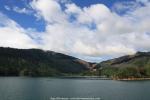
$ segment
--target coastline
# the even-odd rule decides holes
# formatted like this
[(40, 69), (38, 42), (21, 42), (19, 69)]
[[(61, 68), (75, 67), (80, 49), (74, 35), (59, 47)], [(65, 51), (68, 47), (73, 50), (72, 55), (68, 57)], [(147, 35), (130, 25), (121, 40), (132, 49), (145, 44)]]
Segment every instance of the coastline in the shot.
[(112, 78), (103, 77), (99, 76), (59, 76), (55, 78), (60, 78), (64, 79), (62, 78), (71, 79), (83, 79), (96, 80), (112, 80)]
[(107, 77), (95, 76), (62, 76), (60, 77), (56, 77), (58, 78), (62, 78), (75, 79), (87, 79), (100, 80), (110, 80), (123, 81), (139, 81), (146, 80), (150, 80), (150, 77), (144, 78), (111, 78)]
[(111, 78), (107, 77), (95, 76), (60, 76), (55, 78), (60, 78), (73, 79), (88, 79), (93, 80), (91, 79), (96, 80), (109, 80), (122, 81), (139, 81), (146, 80), (150, 80), (150, 78)]
[(150, 78), (125, 78), (119, 79), (113, 78), (113, 80), (124, 81), (139, 81), (146, 80), (150, 80)]
[[(146, 78), (112, 78), (108, 77), (96, 76), (46, 76), (46, 77), (42, 76), (43, 79), (43, 77), (45, 78), (50, 77), (48, 78), (53, 78), (66, 79), (83, 79), (96, 80), (108, 80), (121, 81), (139, 81), (150, 80), (150, 77)], [(5, 78), (10, 77), (26, 77), (37, 78), (41, 78), (41, 77), (35, 76), (37, 77), (29, 76), (0, 76), (1, 77), (7, 77)]]

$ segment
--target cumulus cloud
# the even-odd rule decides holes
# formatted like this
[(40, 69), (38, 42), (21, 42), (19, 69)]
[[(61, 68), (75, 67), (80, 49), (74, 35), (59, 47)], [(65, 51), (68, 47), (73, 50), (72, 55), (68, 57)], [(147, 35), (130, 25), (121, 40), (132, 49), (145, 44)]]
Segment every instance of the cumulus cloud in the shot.
[(7, 47), (22, 48), (35, 48), (37, 47), (33, 40), (26, 34), (26, 30), (25, 30), (19, 25), (14, 21), (10, 19), (6, 16), (4, 14), (0, 13), (0, 46)]
[(37, 16), (42, 17), (49, 23), (59, 22), (63, 23), (64, 18), (65, 16), (61, 10), (61, 6), (60, 5), (57, 1), (53, 0), (43, 0), (45, 1), (41, 0), (33, 0), (30, 4), (33, 9), (37, 11)]
[[(36, 13), (36, 17), (43, 19), (46, 23), (45, 30), (42, 34), (38, 36), (33, 33), (37, 33), (40, 34), (40, 32), (30, 30), (32, 39), (24, 33), (26, 33), (29, 31), (19, 28), (15, 24), (10, 26), (15, 28), (11, 28), (8, 25), (7, 28), (12, 29), (16, 28), (14, 34), (21, 35), (20, 41), (23, 40), (23, 44), (27, 45), (29, 41), (29, 44), (36, 46), (32, 43), (34, 39), (36, 40), (40, 38), (40, 43), (43, 43), (37, 46), (40, 48), (64, 53), (74, 55), (84, 59), (87, 57), (90, 59), (99, 59), (107, 56), (115, 57), (127, 54), (132, 54), (139, 50), (149, 51), (150, 49), (149, 42), (150, 44), (150, 12), (147, 10), (150, 9), (150, 4), (148, 1), (144, 6), (140, 6), (137, 4), (134, 5), (132, 1), (131, 6), (125, 7), (126, 3), (113, 5), (119, 9), (127, 9), (132, 8), (132, 10), (122, 15), (118, 14), (116, 11), (109, 8), (103, 4), (93, 4), (89, 6), (81, 8), (74, 3), (66, 0), (59, 2), (62, 0), (34, 0), (29, 3), (31, 7)], [(16, 44), (13, 41), (12, 44)], [(61, 6), (63, 2), (63, 7)], [(14, 41), (16, 40), (11, 40)]]
[[(41, 16), (47, 23), (45, 33), (42, 37), (43, 43), (44, 43), (43, 48), (45, 49), (57, 51), (59, 52), (76, 54), (84, 56), (96, 57), (100, 56), (101, 57), (108, 55), (106, 56), (114, 56), (114, 57), (126, 54), (132, 54), (139, 50), (150, 50), (150, 47), (148, 43), (150, 43), (150, 24), (149, 26), (150, 21), (149, 19), (150, 15), (149, 11), (146, 9), (150, 9), (150, 4), (148, 3), (144, 6), (134, 5), (134, 10), (131, 11), (123, 15), (124, 16), (120, 15), (114, 11), (113, 11), (103, 4), (94, 4), (90, 6), (82, 8), (73, 3), (66, 3), (65, 5), (65, 9), (62, 10), (62, 8), (58, 1), (52, 0), (34, 0), (31, 4), (32, 8), (37, 11), (38, 16)], [(124, 9), (125, 8), (121, 8), (119, 5), (120, 9)], [(121, 6), (123, 6), (124, 7), (122, 3)]]
[(141, 3), (139, 3), (140, 0), (139, 1), (137, 0), (137, 2), (132, 0), (130, 1), (127, 2), (127, 1), (118, 2), (113, 5), (112, 10), (118, 13), (119, 14), (123, 14), (123, 15), (129, 12), (131, 12), (138, 8), (138, 7), (142, 6)]

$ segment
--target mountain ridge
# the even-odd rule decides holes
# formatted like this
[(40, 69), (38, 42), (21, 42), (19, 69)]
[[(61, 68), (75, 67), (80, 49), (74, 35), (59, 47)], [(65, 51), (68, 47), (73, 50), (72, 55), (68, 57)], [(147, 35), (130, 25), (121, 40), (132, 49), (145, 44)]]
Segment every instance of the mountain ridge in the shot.
[[(44, 72), (46, 72), (48, 75), (54, 72), (58, 74), (66, 74), (80, 73), (82, 72), (90, 69), (91, 63), (85, 61), (71, 56), (60, 53), (59, 53), (52, 51), (44, 51), (40, 49), (24, 49), (8, 48), (0, 47), (0, 63), (0, 74), (3, 75), (3, 74), (7, 76), (7, 75), (15, 73), (15, 75), (22, 74), (20, 75), (29, 74), (29, 77), (31, 72), (31, 76), (36, 76), (36, 73), (43, 73), (43, 77), (44, 75), (45, 77)], [(37, 70), (37, 72), (34, 72), (34, 70)], [(13, 68), (14, 72), (10, 70), (12, 70)], [(46, 71), (50, 70), (51, 71), (47, 72)], [(42, 76), (41, 74), (40, 76)], [(33, 72), (33, 75), (32, 74)]]
[(120, 78), (118, 79), (127, 78), (137, 78), (150, 77), (150, 52), (137, 52), (136, 54), (132, 55), (128, 55), (120, 57), (105, 61), (98, 63), (96, 66), (97, 69), (100, 69), (101, 73), (101, 75), (108, 76), (106, 77)]
[(110, 65), (114, 65), (128, 62), (134, 59), (145, 57), (148, 57), (150, 60), (150, 52), (138, 52), (132, 55), (127, 55), (116, 58), (111, 59), (109, 60), (103, 61), (97, 64), (106, 64), (106, 63)]
[[(93, 63), (82, 60), (65, 54), (59, 53), (52, 51), (46, 51), (39, 49), (24, 49), (10, 48), (0, 47), (0, 76), (54, 76), (75, 75), (87, 75), (92, 76), (96, 75), (97, 76), (102, 76), (115, 77), (113, 76), (130, 77), (141, 77), (150, 76), (150, 52), (137, 52), (136, 54), (132, 55), (128, 55), (112, 59), (98, 63)], [(126, 76), (122, 76), (120, 75), (125, 75)]]

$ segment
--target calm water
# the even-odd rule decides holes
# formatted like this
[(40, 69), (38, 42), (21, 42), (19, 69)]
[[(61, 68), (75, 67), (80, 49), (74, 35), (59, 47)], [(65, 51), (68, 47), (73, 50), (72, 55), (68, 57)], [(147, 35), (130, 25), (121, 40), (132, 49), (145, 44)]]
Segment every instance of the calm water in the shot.
[(16, 77), (0, 77), (0, 100), (50, 100), (50, 97), (99, 97), (103, 99), (101, 100), (150, 100), (150, 81), (125, 81), (127, 82), (108, 80), (91, 80), (81, 79), (64, 79), (44, 78), (36, 78)]

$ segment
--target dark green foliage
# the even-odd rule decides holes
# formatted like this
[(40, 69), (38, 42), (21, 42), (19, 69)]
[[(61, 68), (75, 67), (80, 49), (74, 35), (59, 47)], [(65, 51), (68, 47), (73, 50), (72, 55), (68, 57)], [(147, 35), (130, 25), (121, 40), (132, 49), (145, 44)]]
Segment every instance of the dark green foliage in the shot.
[(22, 49), (2, 48), (1, 46), (0, 51), (0, 76), (52, 76), (73, 75), (80, 75), (91, 76), (95, 75), (96, 76), (100, 75), (110, 77), (126, 78), (135, 77), (150, 77), (150, 53), (139, 52), (134, 55), (130, 55), (102, 62), (98, 64), (93, 68), (97, 69), (95, 70), (88, 68), (96, 64), (89, 63), (79, 59), (69, 56), (63, 54), (50, 51), (45, 51), (38, 49)]
[(115, 74), (118, 70), (118, 68), (112, 67), (103, 67), (105, 68), (101, 69), (101, 75), (108, 76), (106, 77), (111, 77), (115, 75)]
[(139, 52), (134, 55), (129, 55), (121, 57), (106, 61), (102, 62), (96, 65), (98, 66), (95, 67), (142, 67), (149, 66), (150, 64), (150, 52)]
[(145, 67), (146, 71), (146, 73), (149, 77), (150, 75), (150, 65)]
[(1, 46), (0, 51), (0, 76), (20, 76), (18, 75), (25, 76), (51, 76), (62, 75), (65, 73), (71, 74), (76, 73), (80, 73), (83, 71), (88, 70), (87, 66), (77, 61), (79, 59), (69, 56), (63, 54), (50, 51), (45, 51), (37, 49), (21, 49), (3, 48)]
[(138, 52), (134, 55), (129, 55), (121, 57), (106, 61), (102, 62), (96, 65), (98, 66), (95, 67), (100, 68), (102, 68), (102, 75), (104, 75), (110, 77), (116, 77), (114, 76), (121, 78), (139, 77), (150, 77), (150, 52)]
[(84, 72), (83, 72), (79, 75), (84, 76), (99, 76), (99, 72), (97, 71), (86, 71)]
[(131, 78), (135, 77), (136, 78), (145, 77), (149, 76), (147, 73), (148, 70), (144, 68), (132, 67), (104, 67), (101, 71), (101, 75), (103, 75), (108, 77), (112, 77), (116, 78), (114, 77), (119, 78)]
[(119, 68), (119, 69), (114, 75), (114, 77), (123, 78), (130, 78), (137, 77), (135, 78), (141, 77), (141, 75), (137, 68), (131, 67), (125, 67), (123, 68)]

